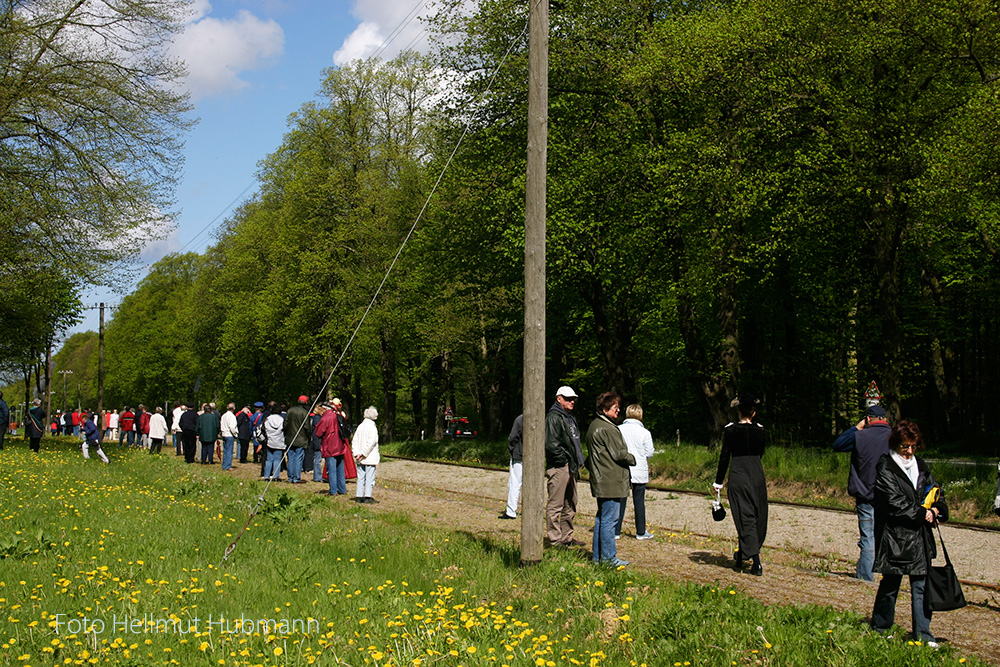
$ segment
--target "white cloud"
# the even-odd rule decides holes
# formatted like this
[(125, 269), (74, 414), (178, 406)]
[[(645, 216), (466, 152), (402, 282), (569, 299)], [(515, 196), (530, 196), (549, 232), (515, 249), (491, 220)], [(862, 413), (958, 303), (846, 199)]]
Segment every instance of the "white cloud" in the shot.
[(185, 85), (195, 99), (221, 95), (241, 90), (249, 85), (240, 75), (245, 72), (258, 69), (283, 52), (285, 37), (283, 29), (273, 20), (263, 20), (243, 9), (233, 19), (220, 19), (209, 16), (212, 7), (207, 0), (196, 0), (192, 4), (194, 18), (174, 41), (173, 54), (185, 62), (189, 71)]
[(333, 55), (334, 64), (339, 66), (354, 60), (370, 57), (377, 52), (383, 59), (390, 59), (408, 48), (426, 52), (428, 45), (425, 23), (420, 20), (434, 10), (433, 2), (426, 0), (356, 0), (352, 14), (362, 22), (346, 39), (343, 44)]

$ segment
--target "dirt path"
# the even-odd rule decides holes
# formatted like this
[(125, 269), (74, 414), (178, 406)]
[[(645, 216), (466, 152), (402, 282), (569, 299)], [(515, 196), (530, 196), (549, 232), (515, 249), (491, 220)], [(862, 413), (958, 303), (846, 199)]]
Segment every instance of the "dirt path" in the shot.
[[(635, 541), (631, 510), (627, 514), (618, 554), (638, 569), (674, 579), (735, 586), (768, 604), (818, 604), (869, 615), (877, 585), (852, 578), (857, 552), (857, 524), (852, 514), (803, 508), (771, 506), (768, 537), (762, 556), (766, 573), (760, 578), (733, 572), (731, 555), (735, 547), (735, 530), (730, 519), (717, 523), (711, 520), (708, 498), (649, 490), (647, 497), (647, 524), (656, 537), (648, 541)], [(376, 484), (377, 510), (405, 511), (422, 523), (503, 539), (520, 540), (520, 521), (501, 521), (497, 517), (505, 503), (507, 474), (502, 472), (390, 459), (379, 464)], [(1000, 593), (985, 587), (965, 586), (968, 608), (935, 615), (931, 629), (939, 639), (1000, 666)], [(960, 578), (996, 586), (1000, 581), (1000, 534), (948, 527), (942, 530)], [(581, 558), (588, 556), (596, 504), (585, 483), (578, 488), (580, 499), (576, 539), (589, 545), (579, 548)], [(897, 605), (897, 621), (909, 628), (909, 603), (902, 598)], [(312, 492), (325, 487), (310, 482), (296, 487), (280, 484), (279, 488)], [(242, 477), (256, 477), (258, 469), (248, 464), (233, 472)]]

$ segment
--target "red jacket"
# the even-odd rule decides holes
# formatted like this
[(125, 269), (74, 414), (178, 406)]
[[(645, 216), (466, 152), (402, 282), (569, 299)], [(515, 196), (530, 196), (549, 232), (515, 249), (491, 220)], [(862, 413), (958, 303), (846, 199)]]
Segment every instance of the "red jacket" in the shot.
[(120, 426), (121, 430), (125, 432), (129, 432), (133, 431), (133, 427), (135, 415), (130, 411), (126, 411), (120, 414)]
[(149, 426), (151, 415), (149, 412), (143, 412), (140, 418), (139, 423), (139, 427), (138, 431), (145, 435), (149, 435)]
[(327, 410), (321, 418), (316, 427), (314, 434), (321, 439), (321, 454), (324, 458), (328, 457), (346, 455), (350, 453), (343, 438), (340, 435), (336, 411), (332, 410)]

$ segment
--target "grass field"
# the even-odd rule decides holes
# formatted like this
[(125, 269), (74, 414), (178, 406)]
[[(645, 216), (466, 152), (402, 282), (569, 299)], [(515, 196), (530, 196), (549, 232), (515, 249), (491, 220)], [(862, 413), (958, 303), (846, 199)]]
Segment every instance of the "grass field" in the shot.
[(82, 458), (70, 440), (46, 441), (38, 455), (9, 438), (0, 479), (0, 620), (0, 665), (397, 665), (610, 665), (658, 667), (664, 665), (920, 665), (981, 664), (948, 648), (939, 651), (867, 633), (860, 616), (820, 607), (764, 606), (736, 589), (664, 581), (638, 572), (600, 568), (567, 551), (551, 550), (539, 566), (522, 569), (516, 545), (485, 537), (426, 528), (402, 514), (273, 486), (229, 560), (223, 561), (224, 551), (246, 522), (264, 485), (225, 476), (216, 469), (183, 465), (176, 457), (109, 448), (110, 466)]
[[(854, 501), (846, 492), (851, 455), (818, 448), (770, 446), (765, 453), (763, 462), (771, 500), (809, 503), (827, 507), (853, 509)], [(1000, 526), (1000, 520), (993, 515), (994, 494), (997, 477), (996, 461), (978, 461), (981, 465), (963, 465), (944, 461), (932, 463), (932, 470), (945, 492), (953, 520)], [(656, 454), (650, 461), (651, 482), (656, 485), (708, 493), (715, 478), (719, 452), (702, 446), (656, 442)], [(469, 462), (506, 469), (508, 464), (507, 442), (482, 439), (467, 440), (415, 441), (395, 443), (381, 447), (383, 453), (436, 460)], [(920, 453), (921, 458), (936, 458), (940, 456), (936, 451), (928, 450)]]

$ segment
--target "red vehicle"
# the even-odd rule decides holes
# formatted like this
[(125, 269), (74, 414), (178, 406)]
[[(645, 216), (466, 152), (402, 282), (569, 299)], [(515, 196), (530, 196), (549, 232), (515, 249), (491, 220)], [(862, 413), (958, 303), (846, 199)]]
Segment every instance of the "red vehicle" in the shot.
[(461, 417), (457, 417), (450, 420), (445, 433), (446, 437), (457, 438), (473, 438), (477, 437), (478, 433), (471, 425), (468, 418)]

